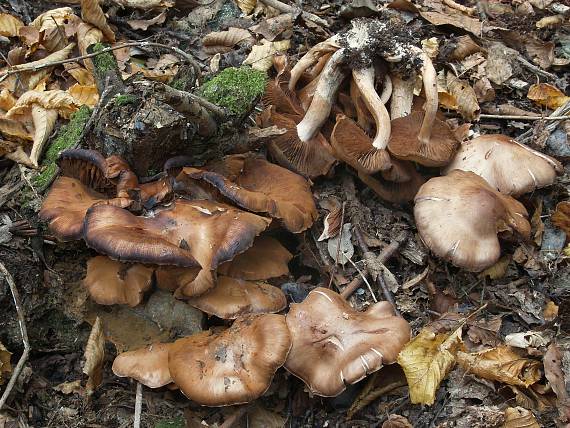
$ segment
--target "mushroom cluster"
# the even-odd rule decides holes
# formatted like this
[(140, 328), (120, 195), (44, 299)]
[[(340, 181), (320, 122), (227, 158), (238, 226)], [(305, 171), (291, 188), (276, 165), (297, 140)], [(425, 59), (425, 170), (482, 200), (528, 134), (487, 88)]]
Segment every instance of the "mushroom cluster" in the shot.
[[(354, 169), (361, 181), (386, 201), (399, 204), (414, 201), (414, 213), (420, 237), (432, 252), (458, 266), (471, 271), (482, 271), (497, 262), (501, 254), (499, 238), (528, 239), (530, 232), (527, 210), (513, 198), (552, 184), (563, 168), (559, 162), (504, 135), (484, 135), (465, 142), (462, 128), (452, 129), (438, 109), (437, 73), (429, 55), (409, 42), (413, 38), (397, 13), (385, 11), (386, 19), (353, 19), (349, 28), (314, 46), (291, 68), (283, 56), (274, 61), (277, 76), (268, 83), (265, 99), (266, 108), (259, 118), (261, 126), (275, 125), (286, 129), (277, 146), (270, 142), (269, 151), (277, 163), (310, 177), (326, 174), (333, 163), (322, 162), (331, 156)], [(421, 76), (424, 97), (414, 97), (414, 83)], [(442, 177), (437, 177), (435, 168), (441, 168)]]

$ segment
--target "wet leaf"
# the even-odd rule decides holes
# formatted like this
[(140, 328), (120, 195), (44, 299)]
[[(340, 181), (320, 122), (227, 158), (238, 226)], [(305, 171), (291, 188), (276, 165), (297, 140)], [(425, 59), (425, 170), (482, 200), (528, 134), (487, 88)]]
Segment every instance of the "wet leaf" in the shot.
[(505, 410), (505, 421), (502, 428), (541, 428), (532, 412), (528, 410), (521, 407), (510, 407)]
[(7, 13), (0, 13), (0, 35), (7, 37), (14, 37), (18, 36), (19, 28), (24, 27), (24, 23), (18, 18), (11, 15)]
[(85, 362), (83, 368), (83, 373), (87, 375), (88, 379), (85, 391), (87, 395), (91, 395), (102, 382), (103, 372), (104, 352), (105, 338), (102, 326), (101, 320), (98, 316), (94, 323), (88, 340), (86, 345), (84, 354)]
[(11, 364), (10, 362), (12, 354), (7, 350), (0, 341), (0, 385), (2, 385), (8, 377), (12, 370)]
[(409, 342), (399, 354), (397, 362), (403, 369), (407, 379), (410, 393), (410, 399), (413, 404), (421, 404), (432, 405), (435, 400), (435, 395), (441, 382), (447, 375), (455, 364), (457, 351), (462, 348), (461, 327), (451, 332), (436, 333), (428, 326), (423, 328), (417, 336)]
[(252, 51), (242, 64), (251, 65), (255, 69), (263, 71), (267, 71), (272, 67), (274, 55), (279, 52), (286, 52), (290, 46), (290, 40), (286, 40), (273, 42), (263, 39), (260, 45), (253, 46)]
[(141, 30), (146, 31), (150, 26), (155, 25), (163, 24), (166, 20), (166, 11), (162, 11), (161, 13), (154, 17), (150, 19), (144, 20), (128, 20), (127, 22), (132, 29), (136, 30)]
[(75, 84), (68, 89), (69, 94), (76, 100), (79, 105), (86, 105), (90, 107), (94, 107), (97, 105), (99, 98), (99, 94), (96, 85), (85, 85)]
[(537, 382), (541, 377), (540, 362), (522, 357), (511, 348), (507, 346), (500, 346), (495, 348), (471, 354), (459, 351), (457, 355), (457, 360), (459, 364), (464, 370), (474, 374), (479, 377), (490, 380), (497, 381), (511, 385), (522, 387), (527, 387)]
[(81, 17), (84, 21), (93, 25), (101, 30), (107, 40), (111, 42), (115, 42), (115, 35), (113, 31), (110, 27), (108, 23), (104, 13), (99, 3), (99, 0), (81, 0)]
[(49, 138), (55, 126), (58, 116), (57, 110), (51, 109), (47, 109), (35, 103), (32, 107), (32, 117), (35, 131), (34, 136), (33, 144), (30, 156), (30, 159), (35, 166), (38, 166), (40, 157), (43, 151), (45, 144)]
[(553, 85), (542, 83), (537, 84), (533, 84), (529, 89), (527, 96), (529, 99), (544, 107), (554, 110), (570, 101), (570, 97), (565, 96), (565, 94)]

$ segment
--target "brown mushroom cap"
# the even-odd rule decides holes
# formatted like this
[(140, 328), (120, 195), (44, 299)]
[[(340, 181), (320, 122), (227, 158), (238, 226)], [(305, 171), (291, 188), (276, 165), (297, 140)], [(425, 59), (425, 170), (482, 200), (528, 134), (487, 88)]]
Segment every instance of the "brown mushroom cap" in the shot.
[(87, 272), (86, 276), (83, 280), (83, 284), (88, 291), (92, 299), (97, 303), (102, 305), (127, 304), (132, 307), (138, 305), (142, 300), (145, 292), (150, 289), (152, 282), (152, 277), (154, 269), (139, 264), (127, 265), (104, 256), (98, 256), (90, 259), (87, 263)]
[(530, 232), (530, 225), (527, 220), (528, 214), (523, 205), (511, 197), (502, 194), (493, 188), (482, 178), (471, 172), (455, 170), (445, 176), (432, 178), (421, 187), (415, 198), (414, 215), (418, 231), (423, 241), (432, 252), (459, 267), (475, 272), (484, 270), (497, 262), (501, 252), (498, 236), (500, 232), (514, 233), (528, 239)]
[(208, 314), (216, 316), (223, 319), (235, 319), (240, 316), (264, 313), (275, 313), (284, 309), (287, 305), (287, 299), (280, 289), (264, 282), (258, 282), (248, 281), (222, 276), (218, 276), (215, 287), (206, 293), (188, 300), (188, 304)]
[(194, 281), (201, 269), (199, 268), (188, 268), (172, 266), (158, 266), (155, 271), (157, 287), (163, 290), (174, 292), (179, 289), (184, 291), (184, 297), (190, 297), (197, 296), (204, 293), (213, 287), (215, 284), (202, 281), (203, 282), (196, 282)]
[(54, 234), (58, 240), (67, 241), (81, 239), (83, 230), (84, 219), (87, 211), (90, 207), (96, 204), (106, 204), (115, 205), (119, 207), (126, 207), (130, 205), (132, 201), (122, 198), (107, 199), (106, 196), (95, 191), (86, 186), (80, 181), (76, 179), (67, 177), (59, 177), (53, 184), (48, 194), (44, 200), (39, 215), (42, 220), (49, 221), (49, 231)]
[(266, 213), (275, 218), (281, 220), (286, 228), (293, 233), (299, 233), (310, 227), (318, 215), (309, 184), (306, 179), (286, 169), (268, 162), (263, 159), (248, 155), (233, 155), (226, 157), (219, 161), (205, 166), (209, 171), (192, 168), (184, 168), (181, 174), (176, 178), (178, 182), (184, 181), (186, 177), (196, 180), (203, 180), (214, 187), (226, 198), (247, 210), (259, 213)]
[[(359, 179), (369, 187), (377, 195), (382, 199), (395, 204), (401, 204), (412, 201), (420, 188), (425, 182), (423, 176), (417, 172), (413, 165), (406, 162), (399, 162), (393, 159), (392, 164), (397, 167), (381, 173), (383, 177), (378, 177), (378, 174), (372, 175), (368, 175), (360, 171), (358, 175)], [(384, 179), (385, 174), (390, 180)]]
[(286, 369), (304, 381), (314, 394), (322, 396), (335, 396), (344, 391), (346, 385), (355, 383), (387, 364), (391, 364), (395, 362), (399, 352), (410, 339), (410, 327), (404, 319), (394, 315), (392, 305), (387, 302), (379, 302), (370, 307), (364, 312), (355, 311), (340, 295), (328, 289), (318, 287), (311, 291), (301, 304), (292, 304), (286, 318), (293, 344), (285, 365)]
[(176, 341), (170, 348), (169, 357), (169, 369), (173, 379), (185, 396), (201, 405), (212, 406), (222, 406), (246, 403), (259, 397), (268, 389), (275, 372), (284, 362), (291, 347), (291, 337), (283, 315), (265, 314), (237, 319), (230, 328), (218, 334), (205, 332)]
[(219, 264), (230, 260), (250, 247), (255, 237), (267, 227), (271, 220), (224, 204), (208, 201), (191, 201), (177, 200), (168, 207), (157, 211), (146, 217), (136, 216), (125, 210), (109, 206), (94, 206), (87, 211), (84, 227), (84, 238), (88, 246), (116, 260), (163, 265), (172, 265), (184, 267), (203, 267), (194, 281), (204, 281), (208, 284), (200, 288), (204, 290), (214, 285), (214, 271)]
[(383, 149), (378, 149), (373, 146), (371, 138), (351, 119), (343, 115), (337, 115), (336, 122), (331, 137), (331, 142), (335, 155), (341, 160), (345, 162), (354, 168), (362, 171), (367, 174), (372, 174), (381, 171), (388, 170), (392, 165), (389, 153)]
[(473, 172), (483, 178), (493, 187), (505, 194), (517, 196), (552, 184), (558, 174), (563, 173), (563, 167), (558, 161), (550, 157), (521, 144), (505, 135), (484, 135), (462, 144), (451, 163), (445, 168), (444, 173), (446, 174), (455, 169)]
[(151, 388), (158, 388), (173, 383), (168, 366), (168, 353), (172, 343), (156, 343), (143, 348), (119, 354), (115, 359), (112, 366), (113, 373), (119, 377), (130, 377)]
[(418, 137), (424, 119), (425, 113), (421, 112), (413, 112), (410, 115), (392, 120), (392, 132), (388, 146), (388, 150), (394, 157), (405, 160), (410, 160), (426, 166), (434, 167), (447, 165), (451, 160), (455, 153), (459, 143), (452, 131), (446, 123), (436, 118), (433, 123), (428, 144), (423, 142)]

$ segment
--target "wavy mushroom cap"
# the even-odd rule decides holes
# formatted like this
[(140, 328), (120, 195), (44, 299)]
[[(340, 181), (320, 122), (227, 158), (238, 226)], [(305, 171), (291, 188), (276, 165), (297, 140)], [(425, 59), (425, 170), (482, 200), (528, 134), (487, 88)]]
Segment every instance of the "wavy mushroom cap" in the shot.
[(136, 216), (125, 210), (109, 206), (94, 206), (87, 211), (84, 227), (84, 238), (88, 246), (116, 260), (161, 265), (171, 265), (183, 267), (202, 267), (194, 281), (207, 282), (200, 289), (210, 289), (214, 283), (214, 271), (219, 264), (230, 260), (250, 247), (257, 235), (267, 228), (271, 220), (221, 203), (206, 201), (194, 201), (176, 200), (169, 207), (152, 212), (146, 217)]
[(433, 123), (430, 136), (429, 143), (423, 143), (418, 137), (426, 114), (422, 112), (414, 112), (409, 115), (391, 121), (392, 132), (388, 145), (389, 152), (395, 157), (399, 159), (413, 161), (426, 166), (433, 167), (445, 166), (451, 161), (457, 149), (459, 142), (448, 125), (444, 122), (436, 118)]
[(67, 177), (59, 177), (53, 184), (42, 204), (39, 216), (42, 220), (49, 222), (49, 230), (59, 240), (64, 242), (81, 239), (83, 231), (84, 219), (89, 208), (96, 204), (106, 204), (115, 205), (119, 207), (126, 207), (132, 204), (130, 200), (122, 198), (109, 199), (104, 195), (95, 191), (83, 184), (80, 180)]
[(258, 398), (267, 390), (277, 369), (282, 366), (291, 347), (291, 336), (283, 315), (266, 314), (237, 319), (230, 328), (218, 334), (205, 332), (178, 340), (171, 346), (169, 354), (169, 370), (173, 379), (185, 396), (199, 404), (209, 406), (223, 406), (246, 403)]
[(196, 282), (195, 280), (201, 269), (199, 268), (188, 268), (172, 266), (158, 266), (155, 271), (156, 283), (158, 288), (166, 291), (175, 292), (178, 290), (184, 290), (184, 297), (191, 297), (200, 295), (211, 289), (216, 283), (202, 282)]
[(493, 187), (505, 194), (516, 196), (553, 184), (555, 177), (563, 172), (563, 168), (559, 161), (521, 144), (507, 136), (498, 134), (499, 135), (484, 135), (462, 144), (451, 163), (445, 168), (444, 173), (446, 174), (455, 169), (472, 172), (482, 177)]
[(415, 198), (414, 216), (419, 234), (426, 246), (435, 254), (464, 269), (475, 272), (484, 270), (497, 262), (501, 252), (498, 234), (504, 232), (516, 234), (527, 239), (530, 234), (530, 225), (527, 219), (528, 214), (523, 205), (510, 196), (504, 195), (493, 188), (482, 178), (471, 172), (455, 170), (445, 176), (432, 178), (421, 187)]
[(156, 343), (143, 348), (132, 351), (124, 352), (118, 355), (115, 359), (112, 366), (113, 373), (119, 377), (129, 377), (134, 379), (146, 386), (152, 388), (158, 388), (172, 383), (172, 378), (168, 366), (168, 353), (172, 343)]
[(392, 165), (390, 156), (387, 150), (375, 148), (372, 144), (372, 140), (356, 122), (349, 118), (343, 115), (338, 115), (336, 121), (331, 137), (331, 142), (335, 155), (341, 160), (345, 162), (354, 168), (367, 174), (372, 174), (390, 169)]
[(287, 305), (287, 299), (281, 290), (274, 286), (264, 282), (260, 282), (246, 281), (224, 276), (218, 276), (215, 287), (206, 293), (188, 300), (188, 304), (210, 315), (213, 315), (223, 319), (235, 319), (241, 316), (264, 313), (275, 313), (284, 309)]
[(57, 163), (61, 170), (61, 175), (79, 180), (83, 184), (93, 189), (110, 197), (116, 196), (116, 186), (109, 178), (106, 173), (107, 167), (106, 159), (97, 151), (85, 149), (69, 149), (60, 153)]
[(387, 302), (379, 302), (370, 307), (364, 312), (355, 311), (339, 294), (324, 288), (313, 289), (301, 304), (292, 304), (286, 318), (293, 344), (285, 365), (286, 369), (304, 381), (314, 394), (322, 396), (337, 396), (350, 384), (354, 384), (369, 374), (379, 370), (383, 365), (394, 363), (401, 349), (410, 339), (410, 327), (404, 319), (394, 315), (392, 305)]
[(88, 291), (92, 299), (97, 303), (102, 305), (127, 304), (132, 307), (138, 305), (142, 300), (145, 292), (149, 290), (151, 286), (154, 269), (139, 264), (129, 265), (116, 261), (104, 256), (97, 256), (87, 261), (87, 272), (86, 276), (83, 280), (83, 284)]
[(202, 180), (214, 187), (226, 198), (243, 208), (253, 212), (267, 214), (280, 220), (288, 230), (294, 233), (299, 233), (310, 227), (318, 215), (309, 184), (306, 179), (286, 169), (260, 158), (248, 155), (232, 155), (212, 164), (207, 165), (205, 170), (193, 168), (184, 168), (181, 174), (177, 177), (177, 181), (183, 182), (189, 178), (193, 180)]

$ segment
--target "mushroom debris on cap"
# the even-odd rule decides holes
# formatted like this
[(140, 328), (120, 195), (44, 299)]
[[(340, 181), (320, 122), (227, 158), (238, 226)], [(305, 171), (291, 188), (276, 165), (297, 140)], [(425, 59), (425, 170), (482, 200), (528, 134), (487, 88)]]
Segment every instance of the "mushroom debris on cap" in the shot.
[(258, 398), (268, 389), (275, 373), (284, 363), (291, 347), (291, 336), (283, 315), (265, 314), (238, 318), (230, 328), (219, 333), (204, 332), (175, 341), (169, 351), (169, 370), (173, 380), (185, 396), (199, 404), (207, 406), (225, 406), (246, 403)]
[(133, 307), (139, 304), (143, 299), (145, 292), (149, 290), (151, 286), (154, 269), (140, 264), (132, 264), (130, 265), (115, 261), (105, 256), (97, 256), (88, 260), (86, 277), (82, 281), (83, 286), (87, 289), (91, 298), (97, 303), (103, 305), (126, 304)]
[[(215, 286), (215, 270), (221, 263), (231, 260), (236, 256), (251, 247), (256, 236), (266, 229), (272, 220), (221, 203), (209, 201), (187, 201), (178, 199), (169, 206), (152, 211), (145, 216), (136, 216), (126, 210), (110, 206), (93, 206), (87, 212), (84, 228), (84, 239), (89, 247), (116, 260), (161, 265), (171, 265), (183, 267), (202, 267), (192, 283), (199, 283), (198, 288), (204, 291)], [(178, 291), (184, 296), (185, 288)]]
[(481, 271), (495, 264), (500, 259), (501, 251), (498, 234), (511, 235), (525, 239), (529, 238), (531, 229), (528, 220), (528, 214), (523, 205), (510, 196), (502, 194), (490, 186), (484, 179), (473, 173), (455, 169), (445, 176), (432, 178), (421, 187), (415, 198), (414, 216), (419, 234), (422, 240), (433, 253), (457, 266), (473, 272)]
[(395, 316), (392, 305), (387, 302), (380, 302), (371, 306), (364, 312), (355, 311), (339, 294), (324, 288), (313, 289), (302, 303), (292, 304), (286, 318), (293, 344), (285, 365), (287, 370), (304, 381), (314, 394), (322, 396), (335, 396), (341, 393), (349, 384), (353, 384), (379, 369), (384, 365), (394, 363), (399, 352), (410, 339), (410, 325), (402, 318)]
[(463, 143), (452, 161), (443, 172), (447, 174), (456, 169), (472, 172), (482, 177), (493, 187), (497, 189), (502, 193), (514, 196), (518, 196), (552, 184), (558, 175), (562, 174), (563, 166), (555, 159), (530, 148), (504, 135), (485, 135)]

